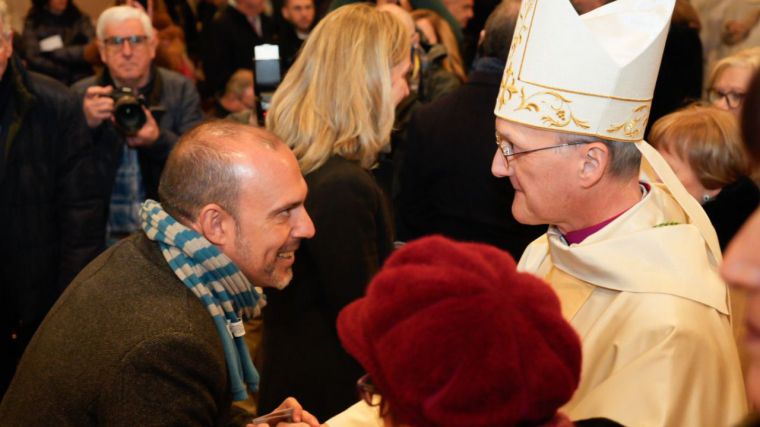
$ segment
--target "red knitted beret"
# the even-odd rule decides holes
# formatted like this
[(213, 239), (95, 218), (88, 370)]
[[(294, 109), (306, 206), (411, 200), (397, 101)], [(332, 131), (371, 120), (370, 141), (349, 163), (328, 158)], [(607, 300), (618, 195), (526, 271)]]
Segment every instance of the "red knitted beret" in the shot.
[(546, 283), (534, 276), (517, 272), (514, 260), (508, 253), (487, 245), (455, 242), (435, 235), (407, 244), (392, 255), (368, 287), (366, 296), (350, 304), (340, 313), (337, 324), (339, 335), (344, 347), (365, 369), (389, 405), (397, 421), (420, 427), (431, 426), (506, 426), (520, 424), (539, 424), (550, 420), (560, 406), (569, 400), (578, 384), (581, 360), (580, 341), (571, 326), (562, 318), (558, 299)]

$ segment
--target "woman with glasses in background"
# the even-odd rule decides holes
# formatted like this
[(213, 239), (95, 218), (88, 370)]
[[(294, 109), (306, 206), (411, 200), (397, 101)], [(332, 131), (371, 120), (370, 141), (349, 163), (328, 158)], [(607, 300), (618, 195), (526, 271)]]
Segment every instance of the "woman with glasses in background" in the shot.
[(726, 57), (717, 62), (713, 68), (709, 77), (707, 95), (708, 101), (718, 108), (729, 111), (739, 118), (743, 101), (748, 89), (752, 77), (760, 66), (760, 48), (750, 48)]
[(309, 190), (306, 206), (317, 230), (315, 237), (301, 244), (293, 268), (294, 278), (289, 287), (279, 292), (267, 292), (268, 304), (264, 312), (263, 363), (260, 408), (264, 412), (277, 406), (287, 396), (294, 395), (319, 418), (326, 419), (355, 402), (354, 384), (361, 372), (359, 365), (341, 348), (335, 328), (338, 312), (347, 304), (363, 295), (366, 285), (393, 248), (391, 225), (383, 194), (369, 172), (381, 150), (388, 144), (394, 120), (394, 108), (409, 92), (406, 76), (410, 68), (411, 34), (396, 17), (366, 4), (345, 5), (327, 15), (313, 31), (274, 96), (265, 125), (290, 146), (298, 160)]

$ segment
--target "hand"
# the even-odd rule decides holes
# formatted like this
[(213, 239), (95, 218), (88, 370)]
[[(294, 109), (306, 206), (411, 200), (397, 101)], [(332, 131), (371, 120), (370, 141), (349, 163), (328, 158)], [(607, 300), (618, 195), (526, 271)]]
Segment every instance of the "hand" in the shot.
[(292, 416), (293, 422), (289, 423), (280, 422), (273, 426), (266, 423), (260, 424), (249, 424), (245, 427), (288, 427), (288, 426), (297, 427), (320, 427), (319, 421), (314, 416), (303, 409), (296, 399), (292, 397), (288, 397), (274, 412), (285, 409), (292, 408), (293, 410)]
[(127, 145), (132, 148), (145, 147), (153, 145), (158, 139), (160, 134), (160, 130), (151, 112), (147, 108), (143, 107), (146, 117), (146, 122), (136, 135), (127, 137)]
[(83, 102), (83, 109), (87, 123), (90, 128), (94, 128), (98, 126), (105, 120), (112, 116), (114, 105), (113, 99), (109, 97), (112, 91), (112, 86), (90, 86), (86, 91)]

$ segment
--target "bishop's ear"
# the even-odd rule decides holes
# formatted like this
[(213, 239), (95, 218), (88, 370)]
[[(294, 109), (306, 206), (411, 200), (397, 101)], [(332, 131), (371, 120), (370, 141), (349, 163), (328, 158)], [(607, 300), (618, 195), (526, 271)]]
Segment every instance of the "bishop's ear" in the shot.
[(610, 160), (611, 159), (609, 149), (603, 142), (593, 142), (582, 146), (583, 156), (582, 167), (580, 175), (583, 186), (587, 188), (592, 186), (599, 182), (602, 178)]

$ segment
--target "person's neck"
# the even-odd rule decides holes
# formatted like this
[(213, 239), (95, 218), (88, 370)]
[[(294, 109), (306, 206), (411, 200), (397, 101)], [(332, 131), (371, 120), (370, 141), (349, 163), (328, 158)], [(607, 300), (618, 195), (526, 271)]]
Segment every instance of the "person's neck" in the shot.
[(567, 221), (555, 225), (563, 235), (574, 231), (581, 230), (600, 224), (626, 211), (641, 201), (643, 195), (637, 179), (633, 179), (623, 182), (612, 180), (602, 187), (596, 188), (586, 198), (576, 205), (573, 216)]

